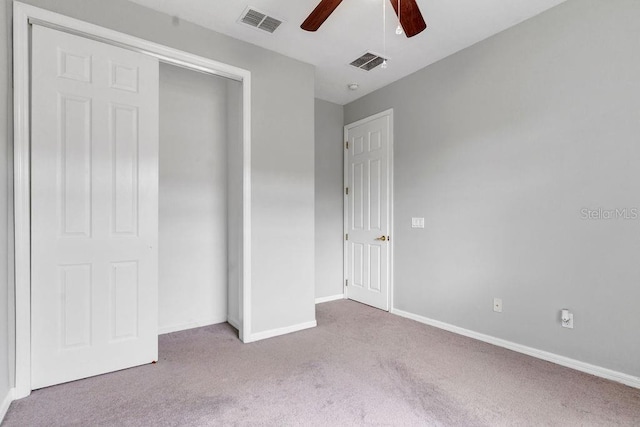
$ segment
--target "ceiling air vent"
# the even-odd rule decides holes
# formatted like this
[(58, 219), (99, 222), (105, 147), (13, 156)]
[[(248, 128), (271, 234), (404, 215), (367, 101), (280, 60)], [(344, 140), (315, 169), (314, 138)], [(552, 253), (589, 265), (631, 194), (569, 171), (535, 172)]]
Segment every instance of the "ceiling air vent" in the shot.
[(282, 24), (282, 20), (277, 19), (255, 9), (256, 8), (248, 7), (239, 18), (238, 22), (245, 24), (250, 26), (267, 32), (272, 33)]
[(357, 59), (349, 64), (360, 69), (367, 71), (369, 71), (378, 66), (382, 64), (385, 60), (385, 58), (371, 52), (367, 52)]

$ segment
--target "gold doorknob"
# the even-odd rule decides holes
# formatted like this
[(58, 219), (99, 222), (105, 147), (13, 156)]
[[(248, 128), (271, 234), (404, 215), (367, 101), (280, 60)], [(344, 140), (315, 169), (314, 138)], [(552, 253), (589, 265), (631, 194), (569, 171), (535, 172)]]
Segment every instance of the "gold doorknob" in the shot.
[(384, 235), (380, 237), (375, 239), (376, 240), (381, 241), (385, 241), (387, 240), (386, 235), (385, 237)]

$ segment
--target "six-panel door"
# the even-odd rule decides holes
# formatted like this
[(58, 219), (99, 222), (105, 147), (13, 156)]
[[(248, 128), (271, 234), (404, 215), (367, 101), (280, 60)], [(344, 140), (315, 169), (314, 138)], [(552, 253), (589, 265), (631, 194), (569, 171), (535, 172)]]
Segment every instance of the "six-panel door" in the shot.
[(32, 389), (157, 361), (158, 124), (158, 61), (148, 56), (62, 32), (34, 25), (32, 56), (32, 217)]
[(385, 310), (389, 310), (389, 219), (390, 215), (389, 196), (389, 147), (390, 117), (385, 115), (353, 127), (348, 128), (347, 175), (347, 185), (349, 193), (347, 199), (347, 278), (348, 282), (347, 291), (348, 298)]

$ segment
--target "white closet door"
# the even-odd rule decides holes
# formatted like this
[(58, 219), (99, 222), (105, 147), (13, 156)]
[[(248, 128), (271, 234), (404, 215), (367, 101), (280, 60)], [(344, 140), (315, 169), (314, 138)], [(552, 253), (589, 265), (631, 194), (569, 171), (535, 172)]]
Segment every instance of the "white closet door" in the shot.
[(152, 362), (157, 360), (158, 124), (158, 61), (148, 56), (62, 32), (34, 25), (32, 52), (32, 214), (32, 389), (38, 388)]

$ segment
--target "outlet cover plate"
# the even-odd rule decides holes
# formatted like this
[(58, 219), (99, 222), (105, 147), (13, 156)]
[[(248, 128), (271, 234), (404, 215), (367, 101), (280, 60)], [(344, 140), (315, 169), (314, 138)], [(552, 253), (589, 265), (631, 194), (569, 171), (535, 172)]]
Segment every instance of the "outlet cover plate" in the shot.
[(494, 298), (493, 303), (493, 311), (496, 312), (502, 312), (502, 299), (498, 298)]
[(561, 318), (561, 323), (562, 327), (567, 328), (573, 329), (574, 327), (574, 317), (573, 313), (568, 313), (568, 316), (569, 318), (567, 322), (562, 321), (562, 319)]

